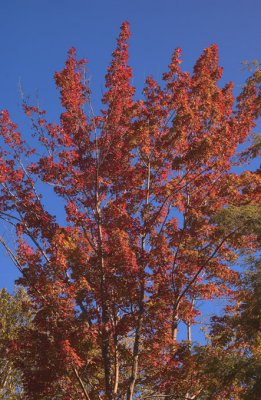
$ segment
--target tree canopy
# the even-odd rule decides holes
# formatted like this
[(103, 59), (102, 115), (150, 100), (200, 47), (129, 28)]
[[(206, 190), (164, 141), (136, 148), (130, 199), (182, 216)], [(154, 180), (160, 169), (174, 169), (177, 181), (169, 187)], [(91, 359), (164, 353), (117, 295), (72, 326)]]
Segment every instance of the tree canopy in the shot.
[[(75, 48), (70, 49), (64, 69), (54, 75), (63, 109), (58, 122), (49, 122), (47, 112), (25, 100), (22, 107), (32, 123), (33, 139), (21, 134), (5, 109), (0, 115), (0, 218), (16, 231), (16, 245), (11, 247), (2, 237), (1, 242), (22, 274), (18, 283), (26, 288), (34, 312), (31, 324), (20, 327), (20, 333), (14, 340), (16, 367), (22, 372), (24, 393), (30, 399), (134, 400), (140, 398), (205, 399), (204, 388), (208, 386), (200, 374), (200, 359), (195, 355), (191, 341), (190, 330), (200, 312), (197, 300), (211, 300), (218, 297), (234, 297), (241, 277), (232, 267), (242, 251), (255, 252), (258, 247), (258, 222), (260, 174), (243, 168), (237, 174), (233, 168), (241, 166), (256, 153), (253, 149), (240, 155), (236, 151), (251, 135), (260, 111), (260, 75), (257, 71), (249, 78), (238, 97), (234, 99), (232, 82), (220, 87), (222, 69), (218, 64), (218, 49), (215, 44), (204, 50), (191, 73), (181, 71), (181, 49), (176, 49), (160, 84), (151, 77), (147, 78), (141, 99), (137, 99), (132, 83), (132, 71), (128, 63), (129, 24), (124, 22), (105, 79), (106, 90), (102, 98), (103, 108), (98, 114), (94, 111), (85, 60), (77, 60)], [(46, 205), (44, 184), (53, 189), (52, 201), (59, 203), (66, 213), (62, 224)], [(178, 332), (180, 322), (188, 326), (188, 337), (179, 338)], [(242, 319), (236, 325), (240, 332), (246, 313), (242, 304), (238, 309)], [(227, 331), (234, 322), (233, 318), (222, 322), (222, 330)], [(216, 322), (213, 332), (221, 326)]]

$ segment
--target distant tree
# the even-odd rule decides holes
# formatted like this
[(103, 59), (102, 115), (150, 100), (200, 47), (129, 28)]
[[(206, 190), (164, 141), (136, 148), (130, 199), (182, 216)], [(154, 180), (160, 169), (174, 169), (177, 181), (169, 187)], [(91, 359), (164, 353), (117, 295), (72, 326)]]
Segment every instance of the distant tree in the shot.
[(28, 304), (29, 300), (27, 295), (24, 289), (18, 288), (13, 296), (4, 289), (0, 290), (0, 400), (12, 400), (25, 399), (22, 378), (22, 373), (15, 365), (15, 349), (11, 347), (19, 340), (19, 332), (21, 328), (28, 328), (30, 325), (32, 317), (32, 311)]
[[(218, 220), (219, 212), (225, 208), (235, 209), (246, 205), (249, 209), (259, 201), (260, 176), (247, 171), (233, 173), (231, 167), (244, 164), (236, 156), (237, 147), (249, 137), (259, 114), (259, 89), (256, 79), (249, 79), (235, 102), (232, 83), (222, 88), (218, 84), (223, 72), (218, 65), (218, 52), (216, 44), (207, 48), (196, 63), (192, 74), (181, 71), (181, 50), (176, 48), (161, 86), (151, 77), (147, 78), (142, 99), (134, 98), (134, 89), (131, 85), (132, 72), (128, 64), (128, 40), (130, 35), (128, 23), (124, 23), (106, 77), (106, 90), (102, 99), (104, 107), (98, 116), (93, 111), (84, 60), (77, 61), (75, 49), (70, 49), (64, 70), (54, 75), (63, 108), (59, 123), (49, 123), (45, 112), (24, 102), (24, 111), (32, 120), (33, 136), (39, 140), (35, 149), (21, 136), (6, 110), (1, 113), (0, 124), (2, 146), (0, 152), (0, 218), (16, 228), (17, 246), (14, 251), (2, 237), (1, 242), (21, 272), (20, 284), (26, 287), (35, 312), (32, 325), (22, 329), (16, 341), (18, 366), (23, 373), (25, 391), (30, 399), (119, 399), (131, 400), (142, 397), (164, 396), (169, 399), (200, 398), (201, 382), (189, 343), (180, 343), (177, 335), (179, 322), (193, 325), (199, 312), (196, 299), (212, 299), (221, 296), (230, 296), (238, 281), (238, 275), (230, 266), (241, 248), (254, 250), (257, 235), (247, 235), (245, 226), (249, 222), (244, 218), (235, 226), (224, 227)], [(47, 210), (44, 198), (38, 194), (44, 183), (53, 188), (53, 199), (65, 209), (66, 219), (62, 224)]]
[(236, 303), (233, 307), (227, 308), (226, 312), (223, 316), (213, 318), (212, 323), (212, 328), (209, 337), (210, 341), (208, 346), (203, 346), (199, 349), (197, 362), (200, 367), (202, 381), (204, 384), (199, 400), (219, 400), (223, 399), (234, 400), (258, 400), (260, 396), (261, 386), (261, 337), (260, 333), (261, 319), (260, 311), (261, 309), (261, 281), (260, 260), (253, 260), (251, 266), (244, 276), (244, 285), (241, 292), (236, 296)]
[[(198, 357), (197, 361), (204, 386), (199, 399), (216, 400), (222, 399), (235, 400), (259, 400), (261, 389), (261, 275), (261, 261), (259, 257), (261, 238), (261, 204), (247, 204), (239, 207), (229, 207), (221, 211), (216, 218), (224, 229), (234, 229), (244, 221), (244, 229), (240, 232), (248, 237), (256, 237), (257, 241), (253, 251), (240, 248), (240, 257), (245, 257), (244, 268), (241, 279), (241, 289), (235, 294), (233, 303), (227, 306), (223, 315), (212, 318), (210, 335), (208, 336), (209, 344), (198, 349)], [(256, 146), (256, 142), (244, 153), (253, 158), (257, 153), (252, 150)], [(260, 174), (259, 169), (252, 174)], [(258, 254), (254, 253), (258, 248)]]

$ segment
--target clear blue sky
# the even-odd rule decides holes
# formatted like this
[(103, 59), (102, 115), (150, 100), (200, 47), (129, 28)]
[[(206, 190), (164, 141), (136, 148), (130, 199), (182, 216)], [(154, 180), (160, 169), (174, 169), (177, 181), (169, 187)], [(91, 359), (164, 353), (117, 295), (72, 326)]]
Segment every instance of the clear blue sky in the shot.
[[(159, 79), (162, 72), (166, 71), (174, 47), (183, 47), (184, 69), (190, 70), (204, 48), (213, 43), (218, 43), (220, 54), (220, 63), (224, 68), (224, 82), (233, 80), (238, 89), (247, 75), (241, 71), (241, 60), (261, 59), (261, 27), (260, 23), (261, 7), (261, 0), (91, 0), (0, 0), (0, 51), (1, 55), (0, 72), (0, 109), (6, 108), (10, 110), (13, 121), (20, 121), (19, 97), (18, 84), (21, 80), (24, 91), (33, 98), (38, 97), (42, 106), (48, 110), (51, 118), (58, 118), (58, 98), (53, 80), (53, 73), (63, 67), (67, 51), (72, 45), (76, 48), (79, 56), (89, 59), (89, 73), (91, 77), (91, 84), (96, 100), (100, 97), (104, 81), (104, 77), (122, 20), (128, 20), (131, 25), (132, 34), (130, 53), (130, 62), (134, 69), (133, 83), (140, 91), (145, 77), (150, 74)], [(0, 287), (12, 288), (16, 272), (0, 248)]]

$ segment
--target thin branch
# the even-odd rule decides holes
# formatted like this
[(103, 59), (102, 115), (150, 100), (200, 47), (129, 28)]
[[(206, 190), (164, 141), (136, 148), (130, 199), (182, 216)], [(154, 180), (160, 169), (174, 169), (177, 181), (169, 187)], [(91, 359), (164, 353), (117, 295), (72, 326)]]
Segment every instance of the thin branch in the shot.
[(84, 394), (84, 395), (87, 400), (91, 400), (89, 395), (81, 378), (76, 368), (74, 367), (73, 366), (73, 370), (76, 377)]
[(224, 237), (220, 243), (199, 269), (192, 279), (186, 287), (182, 292), (178, 298), (175, 304), (176, 309), (177, 308), (181, 300), (190, 288), (195, 282), (197, 278), (202, 271), (207, 265), (209, 261), (213, 258), (223, 245), (234, 233), (240, 229), (241, 229), (241, 227), (234, 230)]

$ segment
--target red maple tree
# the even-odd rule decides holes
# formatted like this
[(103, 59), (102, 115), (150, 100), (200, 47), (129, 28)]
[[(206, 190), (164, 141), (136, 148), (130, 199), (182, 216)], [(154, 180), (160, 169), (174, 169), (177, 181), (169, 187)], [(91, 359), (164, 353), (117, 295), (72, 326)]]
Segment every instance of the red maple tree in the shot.
[[(31, 118), (34, 134), (40, 141), (35, 150), (21, 136), (6, 110), (1, 112), (0, 123), (2, 146), (0, 152), (0, 217), (15, 227), (17, 238), (16, 251), (0, 239), (23, 275), (18, 282), (27, 288), (35, 314), (33, 325), (22, 330), (19, 340), (14, 344), (16, 364), (23, 370), (26, 393), (30, 399), (122, 399), (131, 400), (147, 393), (148, 398), (162, 394), (170, 399), (174, 390), (183, 398), (195, 398), (200, 390), (196, 377), (192, 384), (194, 367), (188, 343), (177, 341), (178, 323), (182, 321), (190, 328), (199, 312), (196, 300), (229, 295), (238, 279), (230, 264), (240, 246), (254, 247), (254, 238), (242, 236), (240, 223), (235, 230), (223, 230), (214, 218), (220, 210), (229, 205), (237, 206), (257, 202), (258, 175), (247, 171), (238, 174), (231, 172), (231, 167), (240, 164), (236, 155), (237, 147), (249, 137), (258, 115), (258, 94), (255, 80), (249, 80), (235, 102), (231, 82), (222, 88), (217, 86), (223, 71), (218, 65), (218, 50), (215, 44), (206, 49), (196, 63), (192, 74), (181, 70), (181, 50), (176, 48), (161, 86), (151, 77), (147, 78), (142, 99), (134, 99), (135, 90), (131, 85), (132, 70), (128, 64), (128, 49), (129, 27), (126, 21), (122, 26), (116, 49), (106, 76), (106, 91), (102, 99), (104, 106), (99, 115), (94, 114), (84, 60), (77, 61), (75, 49), (70, 49), (64, 70), (55, 74), (55, 81), (60, 93), (63, 109), (59, 123), (48, 123), (46, 112), (24, 102), (25, 113)], [(59, 202), (65, 208), (66, 219), (62, 225), (46, 208), (44, 199), (39, 194), (39, 182), (52, 186), (55, 197), (52, 201)]]

